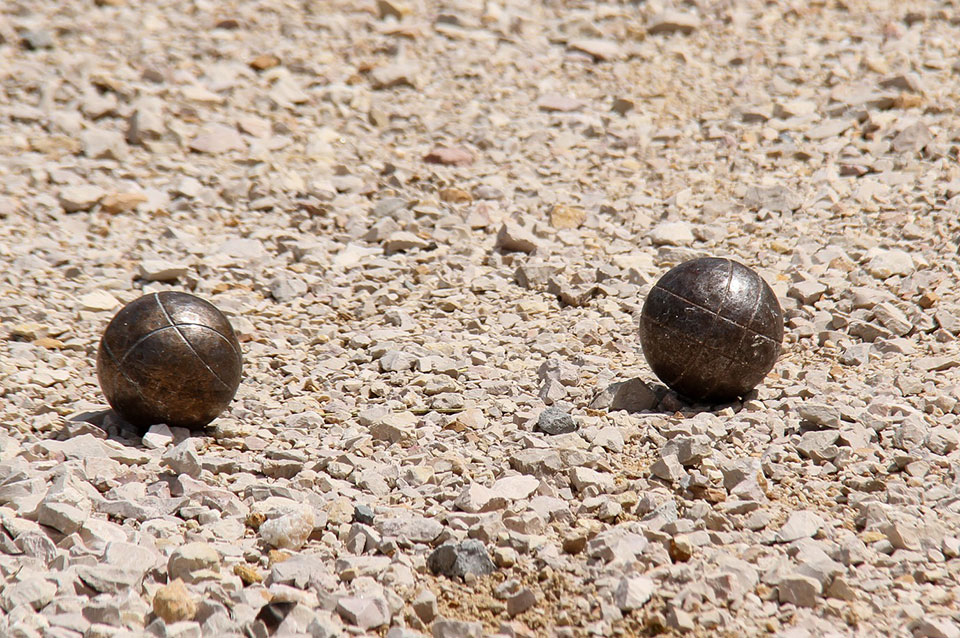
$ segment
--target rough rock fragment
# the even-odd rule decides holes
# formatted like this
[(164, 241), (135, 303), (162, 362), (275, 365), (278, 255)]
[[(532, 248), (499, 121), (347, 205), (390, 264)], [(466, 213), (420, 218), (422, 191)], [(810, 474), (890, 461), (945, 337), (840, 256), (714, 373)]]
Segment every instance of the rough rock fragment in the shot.
[(363, 630), (373, 629), (388, 624), (391, 616), (387, 601), (377, 595), (372, 597), (346, 597), (338, 599), (336, 611), (346, 622)]
[(575, 98), (554, 94), (548, 94), (541, 97), (537, 103), (541, 111), (563, 113), (576, 111), (582, 108), (584, 103), (580, 100)]
[(272, 546), (281, 549), (300, 549), (313, 531), (315, 519), (312, 506), (304, 504), (299, 504), (290, 508), (279, 516), (265, 521), (259, 528), (258, 532), (263, 541)]
[(427, 563), (430, 570), (435, 574), (440, 574), (453, 578), (462, 578), (468, 574), (480, 576), (492, 573), (496, 568), (489, 556), (485, 547), (480, 541), (470, 539), (460, 542), (447, 542), (436, 549), (429, 555)]
[(510, 221), (503, 223), (496, 237), (496, 248), (506, 252), (515, 252), (534, 253), (538, 248), (539, 242), (535, 235), (528, 229)]
[(469, 164), (474, 161), (473, 154), (468, 150), (458, 147), (451, 147), (437, 146), (424, 156), (424, 161), (430, 163), (457, 166)]
[(642, 412), (654, 408), (657, 403), (657, 394), (641, 379), (635, 378), (623, 382), (619, 382), (609, 385), (595, 397), (591, 403), (591, 407), (595, 409), (607, 409), (611, 411), (624, 410), (628, 412)]
[(823, 520), (819, 515), (812, 511), (808, 510), (800, 510), (792, 513), (778, 532), (777, 538), (780, 542), (789, 543), (804, 538), (811, 538), (819, 531), (823, 524)]
[(695, 14), (691, 13), (673, 10), (669, 10), (654, 16), (648, 23), (647, 30), (650, 35), (679, 33), (688, 34), (700, 27), (700, 20)]
[(246, 144), (236, 129), (222, 124), (209, 124), (201, 129), (197, 135), (189, 142), (189, 148), (194, 151), (207, 154), (217, 155), (234, 151), (246, 151)]
[(781, 603), (791, 603), (801, 607), (811, 607), (815, 606), (817, 599), (821, 592), (821, 586), (820, 582), (812, 578), (801, 575), (793, 575), (782, 578), (778, 585), (778, 595)]
[(614, 598), (617, 605), (622, 611), (631, 611), (642, 608), (650, 599), (655, 591), (655, 582), (647, 576), (633, 575), (624, 577), (619, 581), (614, 594)]
[(577, 431), (577, 424), (572, 415), (568, 412), (556, 406), (552, 406), (547, 408), (541, 412), (537, 422), (537, 430), (552, 435), (565, 434)]
[(193, 619), (197, 611), (197, 604), (181, 579), (176, 579), (171, 583), (160, 588), (153, 597), (153, 610), (155, 614), (166, 622), (171, 623)]
[(905, 251), (898, 249), (888, 249), (876, 248), (868, 251), (867, 256), (866, 270), (872, 275), (880, 279), (885, 279), (895, 275), (905, 276), (911, 274), (914, 270), (913, 258)]
[(586, 219), (586, 213), (582, 208), (560, 204), (555, 204), (550, 212), (550, 222), (553, 227), (557, 229), (574, 229), (580, 227)]
[(747, 207), (755, 209), (766, 209), (774, 212), (787, 213), (799, 209), (802, 204), (802, 200), (796, 193), (786, 186), (780, 185), (765, 187), (757, 186), (749, 188), (743, 202)]
[(618, 43), (608, 40), (592, 38), (584, 38), (570, 41), (567, 45), (570, 49), (588, 54), (598, 61), (606, 61), (620, 59), (623, 55), (623, 51)]
[(60, 204), (67, 213), (89, 210), (107, 195), (105, 190), (95, 185), (80, 185), (67, 187), (61, 190), (58, 196)]
[(220, 571), (220, 565), (221, 561), (219, 553), (209, 544), (201, 542), (196, 542), (182, 545), (171, 554), (167, 566), (169, 576), (172, 580), (180, 579), (187, 583), (190, 583), (216, 576)]

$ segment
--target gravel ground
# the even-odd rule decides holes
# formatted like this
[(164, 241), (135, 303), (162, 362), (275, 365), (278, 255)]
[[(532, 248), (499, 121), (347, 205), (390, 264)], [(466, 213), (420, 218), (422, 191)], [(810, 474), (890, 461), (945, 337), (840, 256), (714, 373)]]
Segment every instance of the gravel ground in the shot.
[[(6, 0), (0, 6), (0, 394), (0, 635), (15, 637), (434, 636), (889, 636), (960, 637), (960, 435), (960, 302), (955, 285), (960, 184), (956, 2), (691, 0), (688, 4), (498, 0), (258, 1)], [(658, 384), (640, 353), (637, 323), (645, 294), (666, 268), (703, 254), (730, 257), (756, 268), (780, 296), (787, 323), (783, 356), (762, 385), (740, 403), (694, 406)], [(231, 408), (200, 433), (159, 425), (139, 433), (108, 411), (93, 369), (99, 336), (121, 304), (163, 288), (191, 291), (227, 312), (245, 350), (245, 378)]]

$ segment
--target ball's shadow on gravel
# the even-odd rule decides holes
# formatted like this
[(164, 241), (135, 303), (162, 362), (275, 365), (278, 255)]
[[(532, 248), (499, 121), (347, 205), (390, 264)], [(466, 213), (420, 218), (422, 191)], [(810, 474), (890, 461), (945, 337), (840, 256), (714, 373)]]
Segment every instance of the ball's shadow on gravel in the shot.
[(80, 413), (68, 417), (66, 422), (59, 432), (56, 438), (60, 440), (67, 440), (83, 434), (92, 434), (98, 438), (110, 439), (131, 447), (143, 447), (142, 439), (148, 429), (129, 423), (112, 409), (105, 409)]
[(658, 383), (649, 384), (657, 398), (657, 405), (646, 411), (670, 415), (680, 413), (687, 417), (702, 413), (715, 413), (730, 408), (734, 413), (738, 413), (744, 408), (742, 403), (756, 396), (756, 392), (752, 391), (740, 399), (723, 403), (712, 404), (693, 401), (677, 393), (666, 386)]
[(679, 413), (690, 416), (703, 412), (717, 412), (730, 408), (736, 413), (742, 409), (743, 402), (756, 396), (756, 391), (752, 390), (739, 400), (718, 404), (710, 404), (693, 401), (677, 393), (659, 382), (647, 382), (643, 378), (637, 377), (611, 384), (595, 396), (589, 407), (596, 409), (606, 409), (610, 411), (624, 410), (631, 413), (658, 413), (668, 415)]

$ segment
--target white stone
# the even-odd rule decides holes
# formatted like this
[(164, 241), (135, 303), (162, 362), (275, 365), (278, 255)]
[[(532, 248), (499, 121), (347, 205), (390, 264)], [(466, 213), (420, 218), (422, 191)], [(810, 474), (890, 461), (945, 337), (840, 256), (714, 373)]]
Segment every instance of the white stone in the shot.
[(601, 558), (605, 563), (618, 564), (628, 564), (644, 553), (649, 544), (645, 537), (637, 533), (629, 531), (620, 527), (614, 527), (590, 539), (587, 544), (587, 554), (594, 558)]
[(676, 454), (669, 454), (659, 459), (650, 466), (650, 470), (653, 475), (664, 480), (672, 482), (680, 480), (687, 475), (686, 471), (677, 459)]
[(925, 618), (918, 621), (913, 628), (913, 635), (917, 638), (960, 638), (960, 624), (949, 619), (943, 617), (941, 618)]
[(611, 474), (583, 467), (574, 467), (569, 472), (569, 476), (571, 483), (577, 491), (581, 491), (589, 487), (593, 487), (602, 493), (612, 491), (615, 483), (614, 478)]
[(622, 578), (619, 582), (614, 593), (614, 600), (621, 611), (632, 611), (641, 608), (649, 601), (656, 590), (655, 582), (648, 577), (639, 575), (633, 575)]
[(513, 222), (508, 221), (503, 223), (497, 235), (496, 242), (496, 247), (501, 250), (507, 252), (514, 252), (535, 253), (541, 241), (528, 229)]
[(390, 413), (382, 417), (370, 426), (370, 434), (376, 440), (387, 441), (393, 443), (406, 439), (414, 438), (416, 425), (418, 421), (418, 417), (410, 412), (398, 412), (394, 413)]
[(620, 428), (613, 426), (607, 426), (599, 429), (592, 440), (593, 445), (598, 446), (615, 453), (622, 452), (624, 448), (625, 444), (624, 438)]
[(189, 142), (189, 148), (197, 152), (214, 155), (218, 155), (229, 152), (246, 150), (246, 144), (241, 136), (234, 128), (219, 124), (209, 124), (199, 131), (195, 138)]
[(166, 130), (164, 115), (164, 103), (162, 99), (154, 97), (143, 97), (136, 102), (127, 123), (126, 139), (131, 144), (140, 144), (148, 140), (158, 140), (163, 136)]
[(899, 249), (891, 249), (873, 248), (868, 251), (866, 256), (867, 260), (866, 269), (872, 275), (880, 279), (885, 279), (895, 275), (909, 275), (914, 271), (915, 267), (913, 259), (909, 253)]
[(820, 582), (813, 578), (801, 575), (791, 575), (782, 579), (778, 585), (778, 594), (780, 603), (790, 603), (802, 607), (811, 607), (815, 606), (818, 596), (822, 593), (822, 588)]
[(946, 557), (951, 558), (956, 558), (960, 557), (960, 538), (953, 536), (945, 536), (942, 542), (941, 550)]
[(345, 622), (365, 630), (372, 629), (388, 624), (391, 616), (387, 601), (380, 597), (371, 597), (367, 598), (355, 597), (345, 597), (338, 600), (336, 609)]
[(841, 417), (839, 407), (811, 402), (804, 402), (798, 408), (798, 416), (803, 419), (817, 426), (834, 429), (839, 428)]
[(138, 270), (140, 278), (146, 281), (156, 281), (167, 282), (174, 281), (186, 275), (189, 271), (189, 266), (164, 260), (154, 259), (149, 259), (140, 262), (138, 265)]
[(62, 189), (58, 195), (59, 203), (66, 212), (76, 212), (88, 210), (92, 208), (102, 199), (107, 195), (106, 191), (98, 186), (87, 184), (85, 185), (69, 186)]
[(492, 511), (504, 508), (507, 504), (507, 499), (502, 495), (491, 489), (477, 483), (473, 483), (464, 488), (454, 503), (457, 508), (462, 511), (474, 513)]
[(149, 547), (143, 547), (132, 543), (120, 541), (111, 541), (106, 545), (102, 559), (105, 564), (132, 569), (144, 573), (153, 568), (160, 558), (160, 554), (155, 550)]
[(613, 41), (593, 38), (583, 38), (569, 41), (567, 46), (571, 49), (584, 52), (599, 60), (606, 61), (620, 59), (623, 55), (623, 50), (619, 44)]
[(9, 612), (20, 605), (27, 605), (38, 611), (42, 609), (53, 600), (57, 592), (57, 584), (38, 576), (36, 577), (29, 577), (19, 581), (9, 580), (4, 586), (0, 595), (0, 607), (5, 611)]
[(215, 253), (223, 256), (240, 260), (259, 260), (267, 254), (262, 242), (258, 239), (250, 238), (236, 238), (225, 241), (216, 248)]
[(165, 625), (164, 630), (164, 634), (165, 638), (201, 638), (202, 634), (202, 629), (200, 623), (193, 621), (180, 621)]
[(37, 511), (37, 521), (41, 524), (55, 529), (63, 534), (71, 534), (79, 531), (89, 515), (88, 511), (79, 507), (65, 503), (53, 502), (42, 502)]
[(648, 33), (653, 34), (669, 34), (678, 32), (685, 33), (689, 33), (700, 27), (700, 20), (695, 14), (691, 13), (674, 10), (668, 10), (653, 17), (648, 24)]
[(259, 534), (263, 541), (274, 547), (284, 549), (298, 549), (304, 545), (313, 531), (315, 519), (313, 508), (305, 504), (298, 504), (276, 518), (271, 519), (262, 523), (259, 529)]
[(110, 293), (102, 290), (98, 290), (85, 294), (79, 298), (80, 307), (85, 310), (94, 311), (107, 311), (112, 310), (118, 306), (120, 302)]
[(429, 244), (429, 242), (410, 232), (404, 231), (397, 231), (390, 234), (383, 243), (385, 254), (389, 255), (398, 252), (414, 249), (419, 249), (426, 248)]
[(792, 513), (777, 534), (778, 541), (788, 543), (804, 538), (813, 538), (824, 524), (822, 517), (810, 510), (800, 510)]
[(193, 542), (181, 546), (172, 552), (167, 567), (169, 578), (173, 580), (179, 578), (188, 583), (203, 579), (219, 573), (221, 560), (220, 555), (211, 545), (201, 542)]
[(913, 324), (904, 312), (899, 308), (888, 302), (883, 302), (878, 304), (874, 307), (873, 314), (875, 321), (879, 322), (882, 326), (897, 336), (906, 336), (913, 328)]
[(518, 476), (505, 477), (497, 480), (490, 488), (492, 492), (498, 496), (511, 501), (527, 498), (536, 491), (540, 484), (540, 480), (534, 477), (527, 475), (516, 475)]
[(143, 445), (149, 449), (161, 449), (172, 443), (174, 439), (173, 435), (169, 427), (165, 424), (156, 424), (149, 427), (148, 431), (143, 435), (142, 440)]
[(524, 588), (507, 599), (507, 613), (511, 618), (526, 611), (533, 607), (537, 604), (537, 598), (535, 593), (528, 588)]
[(917, 529), (901, 522), (895, 521), (881, 527), (880, 531), (886, 535), (888, 541), (897, 549), (920, 550), (921, 546), (920, 538)]
[(448, 619), (440, 617), (434, 622), (431, 628), (432, 638), (481, 638), (484, 634), (484, 627), (482, 623), (478, 622), (472, 622)]
[(410, 370), (414, 367), (418, 360), (417, 356), (398, 350), (388, 350), (379, 360), (381, 370), (385, 372), (400, 372)]
[(128, 148), (123, 135), (119, 132), (96, 128), (84, 130), (81, 136), (85, 155), (93, 159), (102, 159), (125, 160), (129, 154)]
[(202, 466), (199, 455), (197, 452), (195, 439), (191, 437), (186, 439), (179, 444), (165, 451), (161, 457), (161, 463), (165, 465), (177, 474), (185, 474), (194, 478), (198, 478), (202, 470)]
[(823, 295), (827, 291), (827, 287), (818, 281), (801, 281), (791, 286), (788, 291), (788, 296), (797, 300), (806, 305), (811, 305), (818, 301)]
[(667, 245), (676, 246), (683, 246), (691, 244), (695, 238), (693, 232), (692, 226), (689, 222), (679, 221), (674, 221), (670, 222), (662, 222), (653, 228), (650, 232), (649, 236), (653, 244), (657, 246)]

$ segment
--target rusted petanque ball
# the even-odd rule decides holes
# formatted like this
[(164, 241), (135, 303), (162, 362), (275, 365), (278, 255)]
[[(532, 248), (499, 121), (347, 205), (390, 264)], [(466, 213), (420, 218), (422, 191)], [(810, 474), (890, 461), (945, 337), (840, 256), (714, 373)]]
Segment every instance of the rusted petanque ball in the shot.
[(743, 396), (761, 382), (779, 357), (783, 335), (783, 314), (773, 289), (753, 270), (735, 261), (719, 258), (700, 258), (682, 263), (665, 273), (651, 290), (642, 309), (640, 328), (641, 345), (646, 359), (657, 377), (676, 392), (693, 400), (710, 403), (727, 402)]
[(235, 395), (241, 379), (242, 357), (238, 341), (227, 318), (209, 302), (184, 292), (164, 291), (143, 296), (124, 306), (109, 323), (99, 344), (97, 370), (100, 385), (111, 407), (127, 421), (139, 426), (163, 423), (173, 426), (199, 428), (216, 418), (228, 405)]

